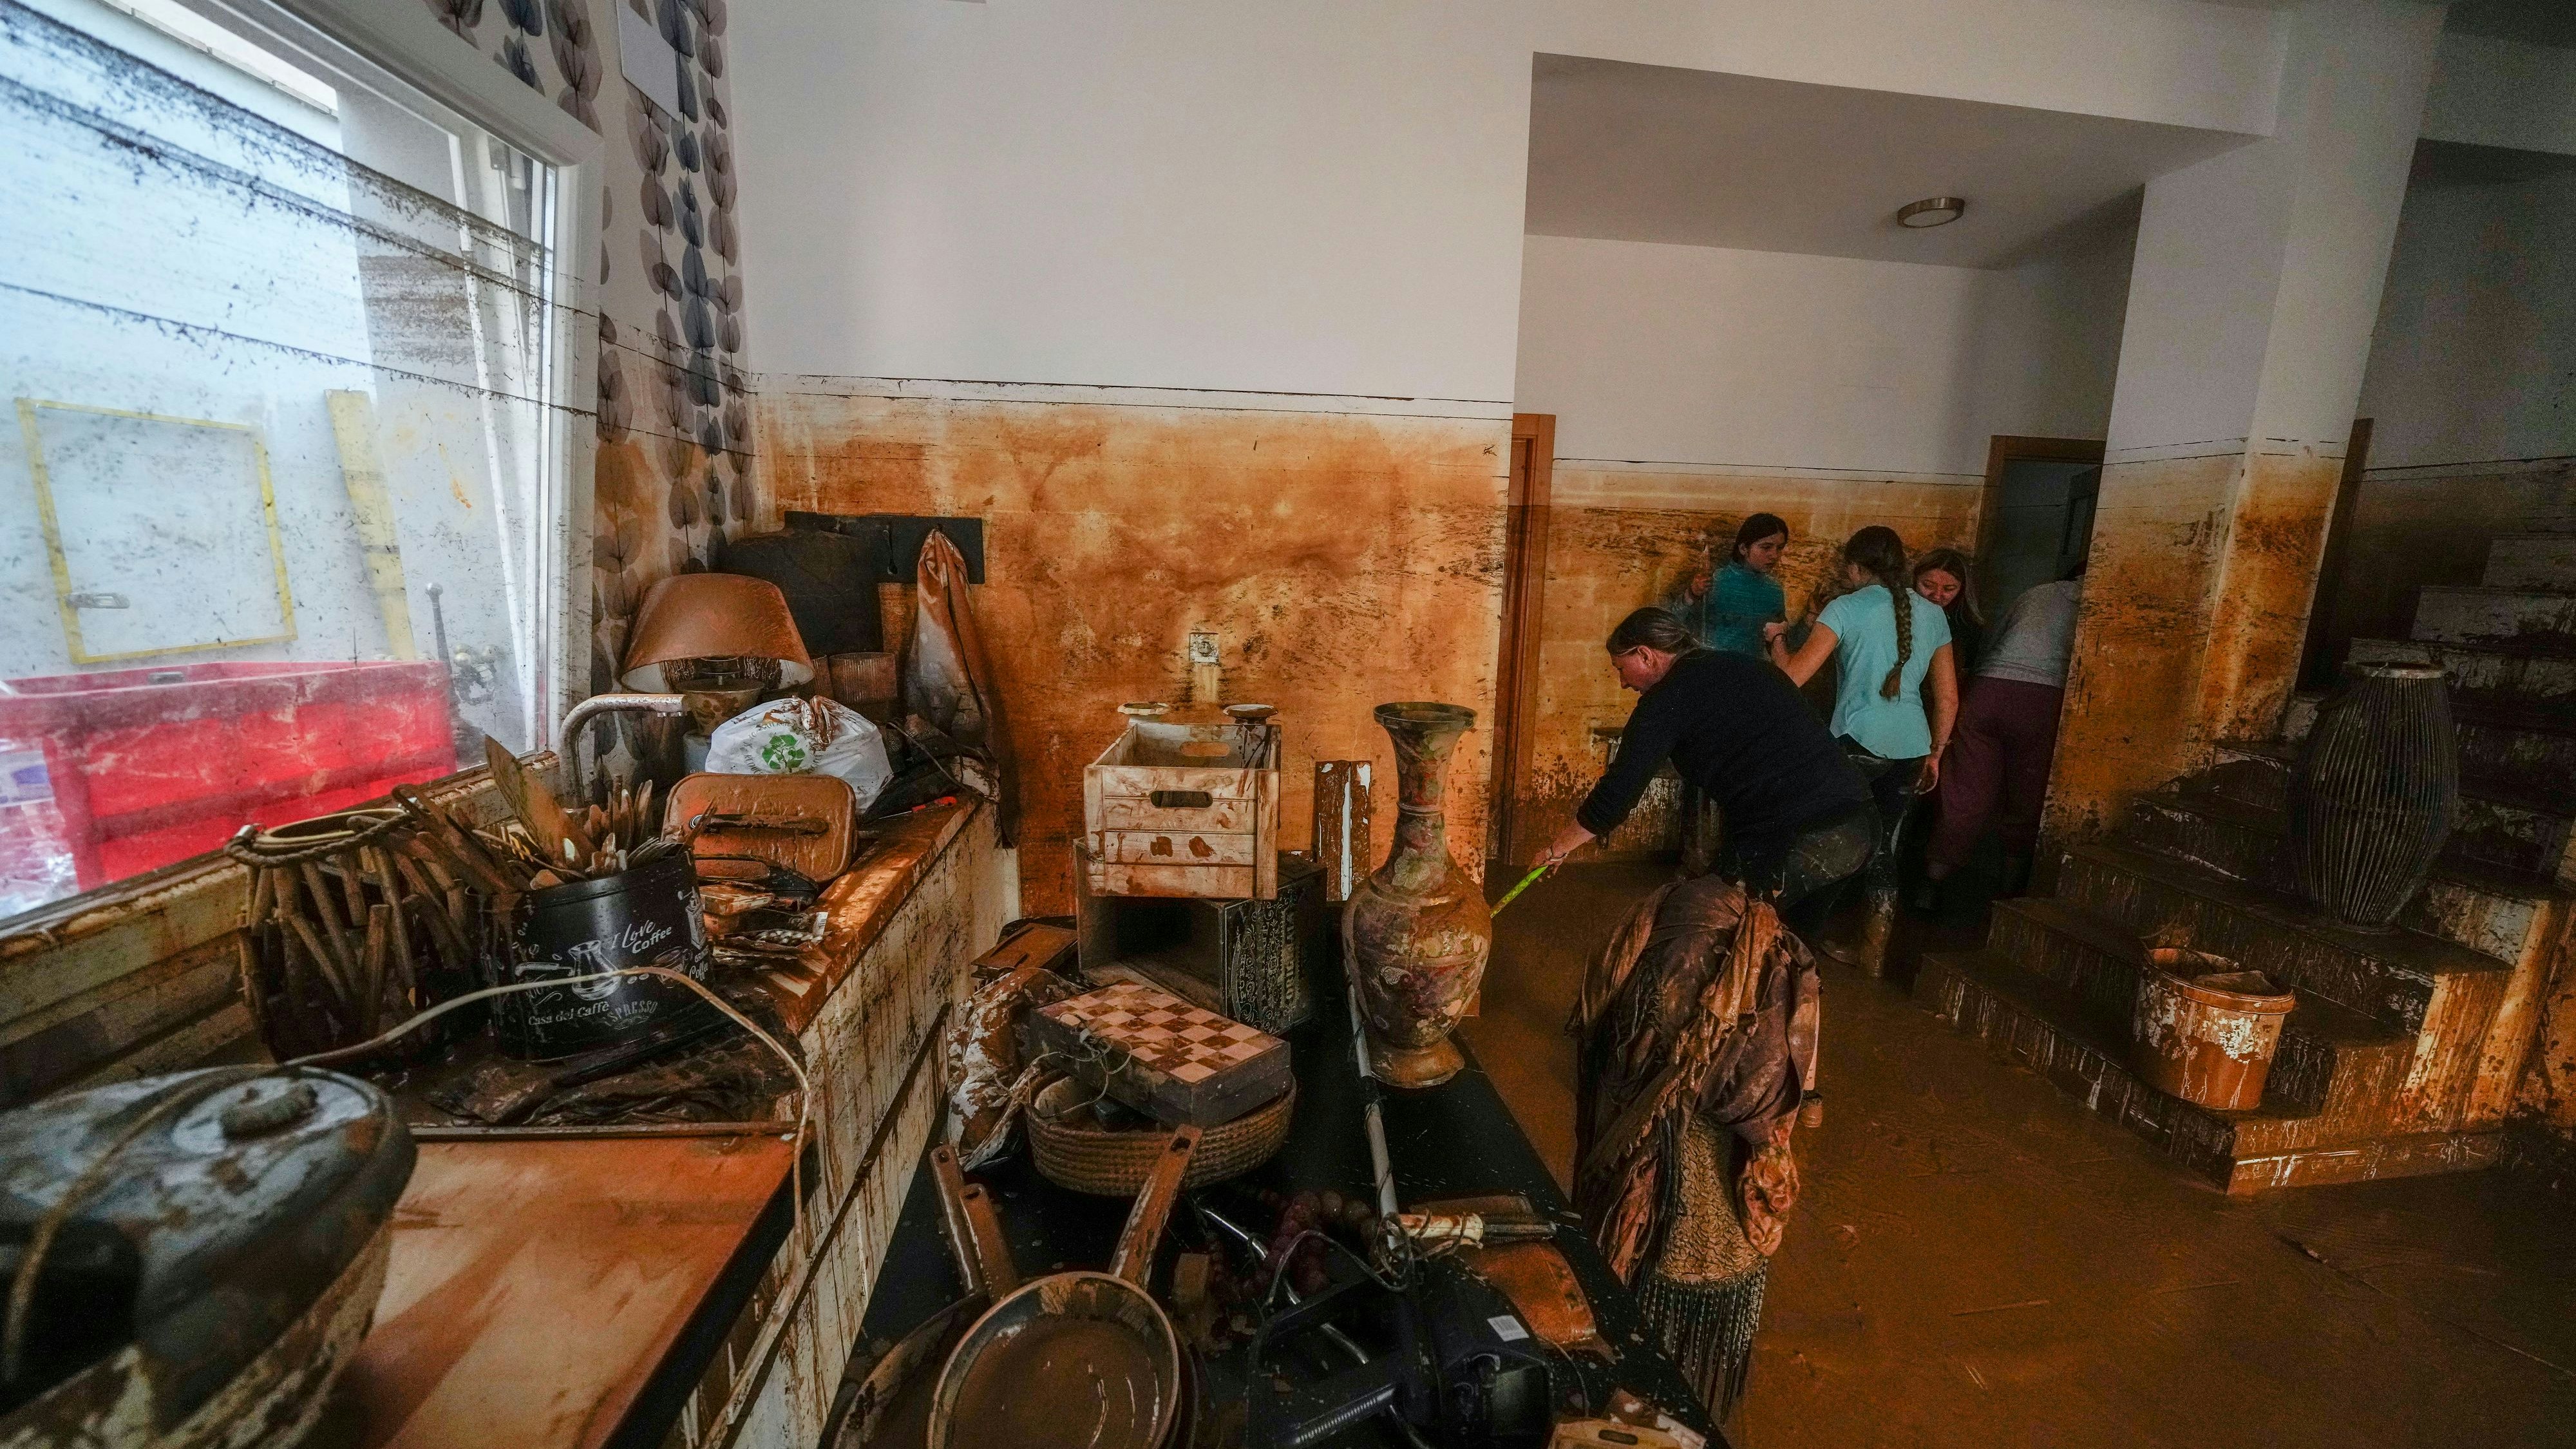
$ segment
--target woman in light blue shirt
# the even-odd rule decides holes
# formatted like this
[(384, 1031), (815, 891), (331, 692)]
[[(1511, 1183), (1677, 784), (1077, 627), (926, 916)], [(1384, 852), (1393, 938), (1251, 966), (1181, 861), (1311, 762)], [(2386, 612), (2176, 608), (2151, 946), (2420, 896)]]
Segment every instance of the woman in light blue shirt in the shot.
[(1934, 786), (1957, 711), (1957, 683), (1948, 621), (1943, 611), (1911, 589), (1902, 540), (1891, 528), (1871, 525), (1852, 535), (1843, 552), (1845, 581), (1851, 590), (1826, 605), (1804, 645), (1792, 656), (1776, 624), (1766, 631), (1774, 660), (1795, 684), (1804, 685), (1831, 656), (1838, 664), (1836, 704), (1829, 728), (1870, 781), (1880, 820), (1879, 849), (1866, 875), (1870, 910), (1863, 936), (1849, 947), (1850, 962), (1878, 975), (1896, 902), (1896, 833), (1916, 792)]

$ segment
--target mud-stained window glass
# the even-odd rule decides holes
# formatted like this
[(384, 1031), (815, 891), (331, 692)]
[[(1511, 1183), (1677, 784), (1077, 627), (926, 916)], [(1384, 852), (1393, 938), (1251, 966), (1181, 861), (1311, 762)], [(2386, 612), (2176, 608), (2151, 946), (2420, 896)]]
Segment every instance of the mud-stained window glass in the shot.
[(539, 745), (559, 693), (564, 489), (577, 415), (558, 405), (575, 310), (555, 258), (575, 247), (555, 171), (361, 60), (200, 0), (0, 0), (0, 124), (12, 141), (0, 226), (0, 370), (9, 403), (0, 417), (0, 918), (216, 848), (241, 825), (306, 819), (478, 762), (486, 734), (520, 752)]

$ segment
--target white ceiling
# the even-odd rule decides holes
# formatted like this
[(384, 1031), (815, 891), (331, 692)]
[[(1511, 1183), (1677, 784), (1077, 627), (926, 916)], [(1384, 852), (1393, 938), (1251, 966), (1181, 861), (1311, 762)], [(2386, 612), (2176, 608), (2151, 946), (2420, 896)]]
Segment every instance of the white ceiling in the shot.
[[(2097, 241), (2133, 223), (2138, 192), (2147, 179), (2255, 139), (2232, 133), (1956, 100), (1544, 54), (1535, 62), (1526, 228), (1532, 233), (1979, 267), (2004, 266)], [(1895, 225), (1895, 210), (1916, 198), (1947, 194), (1968, 200), (1963, 219), (1942, 227), (1911, 231)]]

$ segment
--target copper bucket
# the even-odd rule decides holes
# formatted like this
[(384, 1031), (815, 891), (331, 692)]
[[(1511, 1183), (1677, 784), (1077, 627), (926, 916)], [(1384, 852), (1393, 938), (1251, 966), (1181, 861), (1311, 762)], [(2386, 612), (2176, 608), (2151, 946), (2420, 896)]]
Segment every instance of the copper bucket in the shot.
[(2259, 1104), (2285, 1020), (2296, 999), (2259, 972), (2244, 970), (2228, 959), (2192, 950), (2155, 949), (2147, 951), (2135, 1008), (2132, 1065), (2149, 1086), (2199, 1106), (2220, 1111), (2251, 1111)]

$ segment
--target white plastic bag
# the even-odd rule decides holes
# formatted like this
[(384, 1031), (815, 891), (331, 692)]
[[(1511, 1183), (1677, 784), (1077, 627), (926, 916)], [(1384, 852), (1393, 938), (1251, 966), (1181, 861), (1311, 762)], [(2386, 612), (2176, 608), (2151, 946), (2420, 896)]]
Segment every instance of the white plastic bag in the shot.
[(888, 754), (875, 724), (833, 699), (788, 699), (758, 705), (720, 724), (712, 734), (705, 768), (710, 772), (742, 774), (828, 774), (851, 785), (863, 814), (883, 791), (893, 775)]

